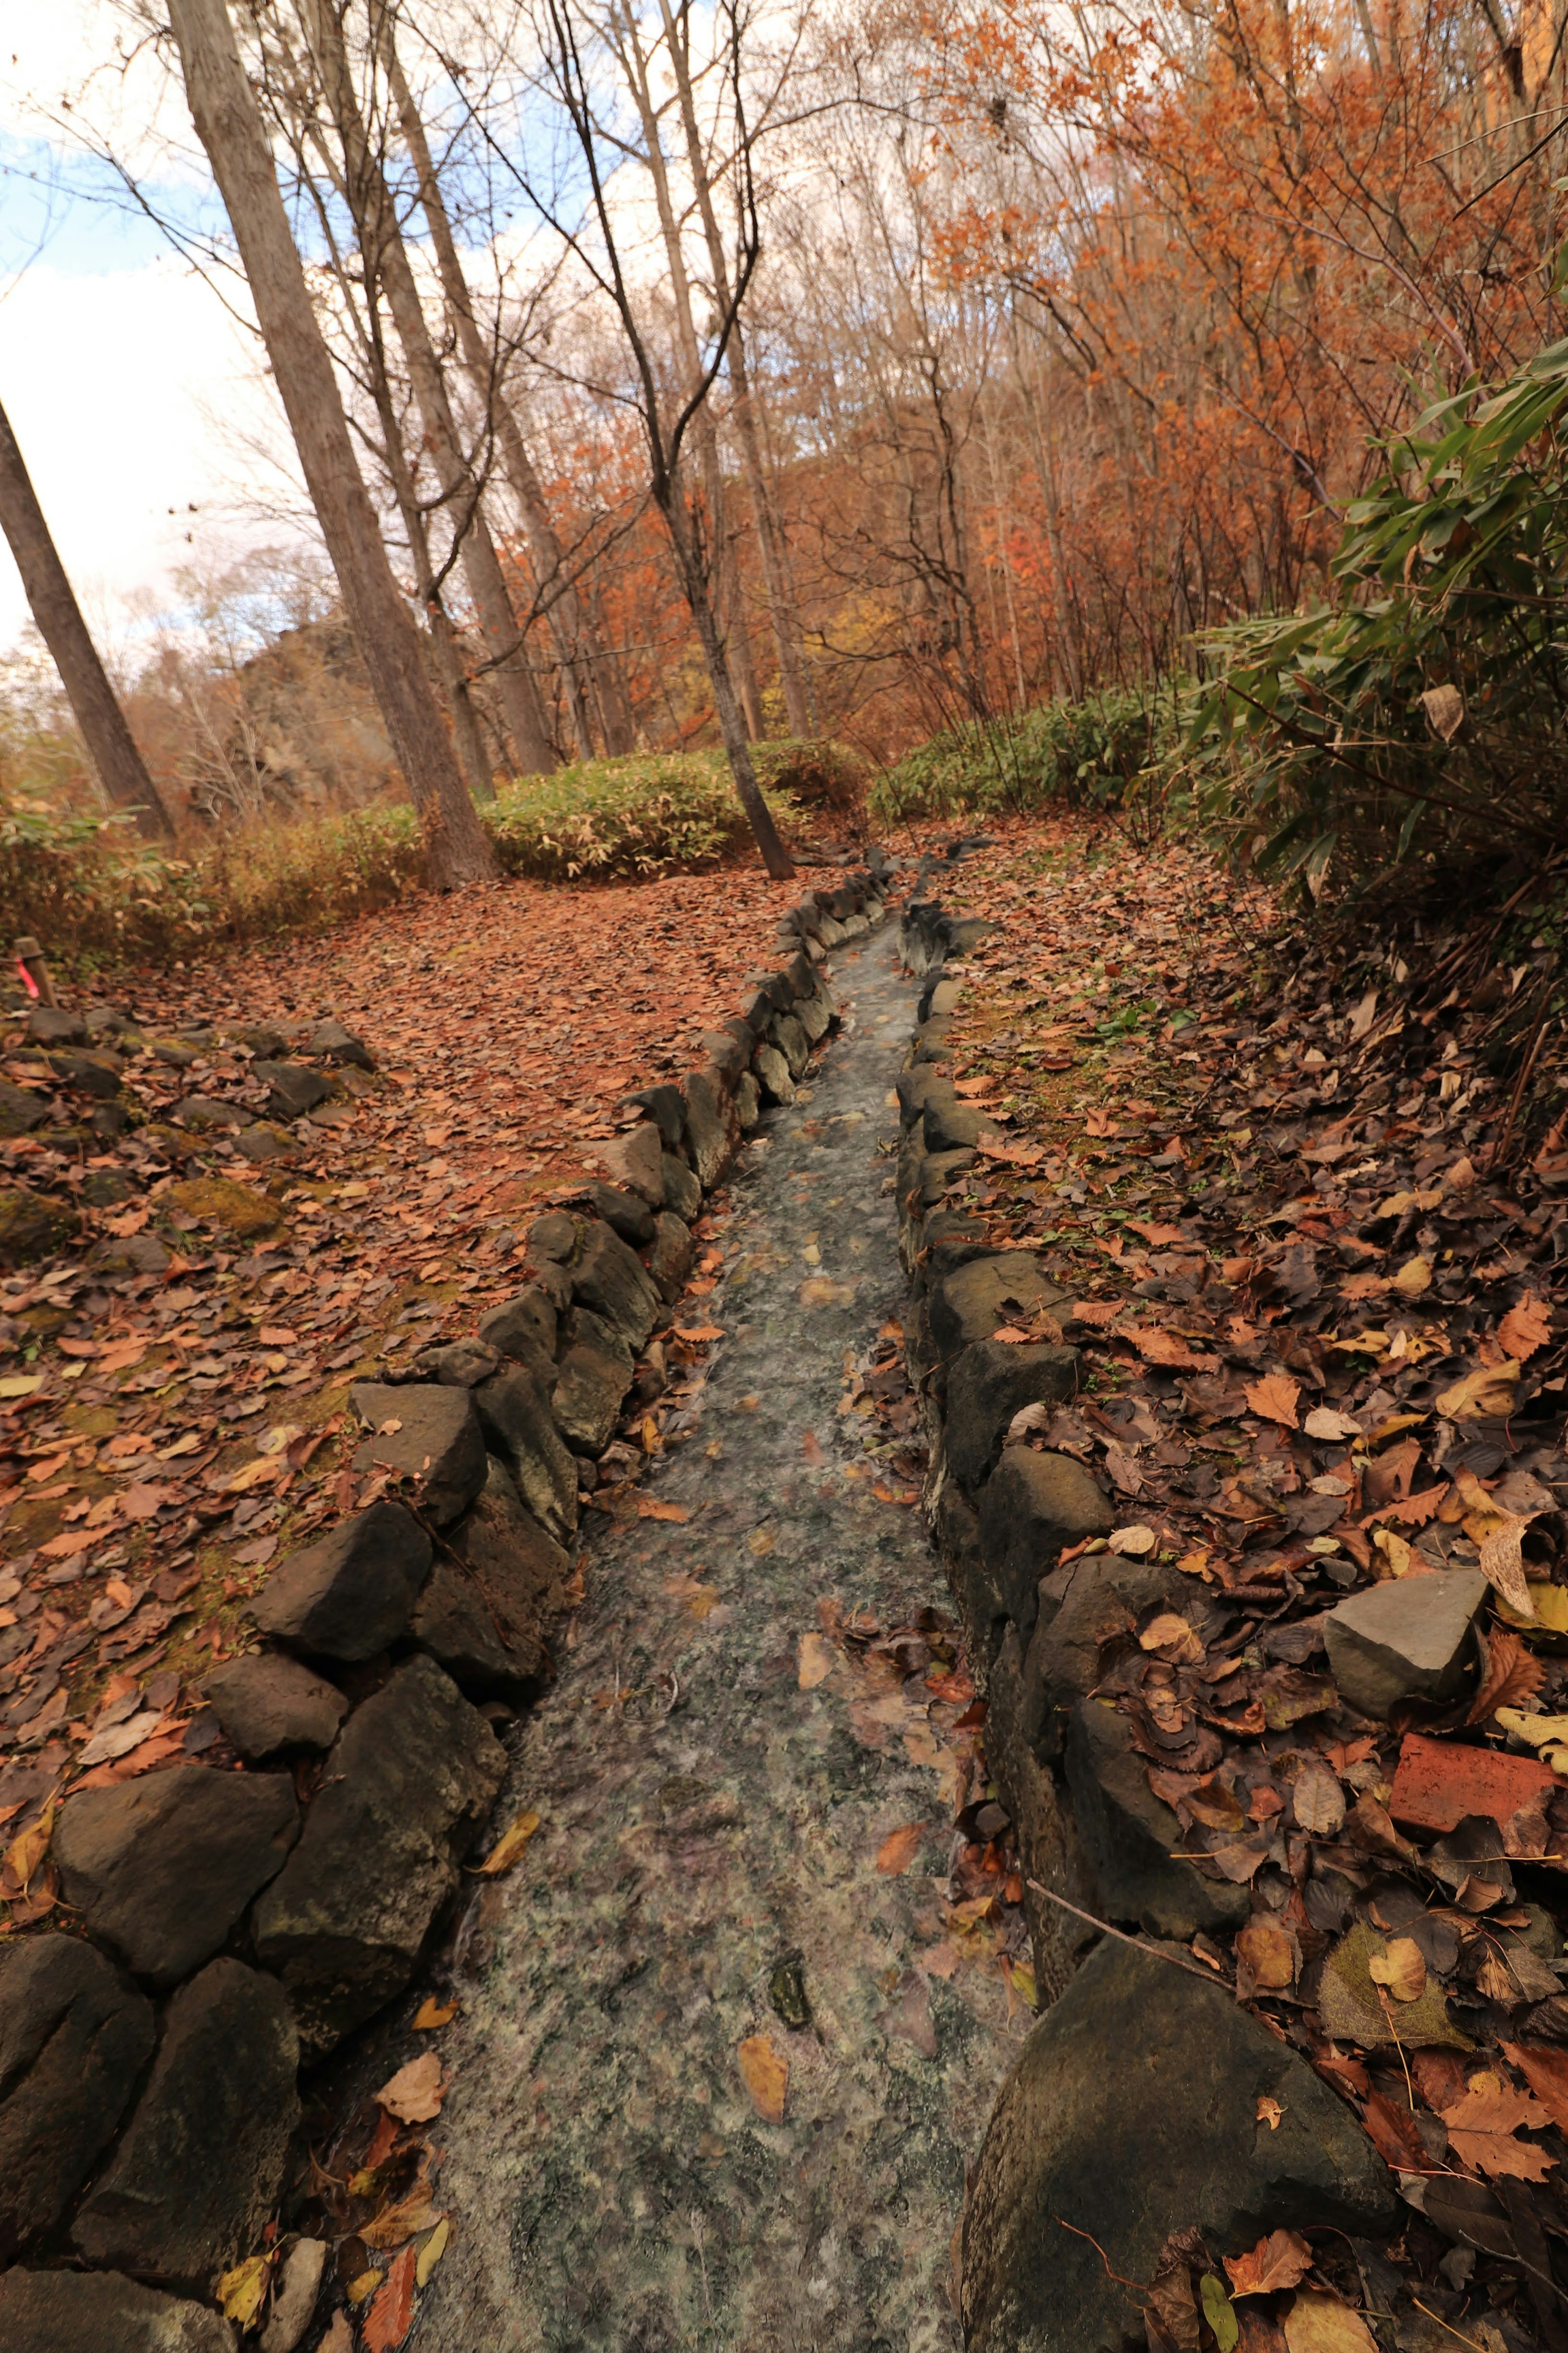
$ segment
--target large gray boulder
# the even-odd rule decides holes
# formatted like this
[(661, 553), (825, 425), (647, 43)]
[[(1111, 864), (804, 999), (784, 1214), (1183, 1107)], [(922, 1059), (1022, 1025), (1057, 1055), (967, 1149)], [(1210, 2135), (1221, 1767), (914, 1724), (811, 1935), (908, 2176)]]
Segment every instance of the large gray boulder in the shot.
[(1055, 1567), (1061, 1552), (1088, 1539), (1109, 1535), (1116, 1524), (1112, 1508), (1089, 1471), (1071, 1456), (1021, 1446), (1008, 1449), (983, 1489), (979, 1508), (979, 1535), (982, 1555), (992, 1590), (994, 1614), (1015, 1620), (1026, 1641), (1034, 1627), (1039, 1579)]
[(575, 1303), (594, 1313), (618, 1334), (634, 1353), (644, 1346), (660, 1310), (658, 1291), (635, 1252), (602, 1222), (588, 1226), (582, 1252), (571, 1270)]
[(1178, 1817), (1150, 1788), (1147, 1761), (1132, 1745), (1131, 1719), (1097, 1701), (1084, 1700), (1073, 1711), (1066, 1746), (1066, 1771), (1076, 1826), (1098, 1886), (1100, 1915), (1120, 1924), (1133, 1923), (1153, 1936), (1186, 1941), (1198, 1933), (1238, 1928), (1251, 1915), (1248, 1885), (1204, 1877), (1195, 1864), (1176, 1853), (1184, 1843)]
[(235, 2353), (236, 2339), (231, 2327), (220, 2315), (194, 2302), (164, 2295), (116, 2274), (11, 2270), (0, 2274), (0, 2343), (7, 2353)]
[(529, 1366), (507, 1366), (471, 1392), (490, 1451), (500, 1459), (527, 1509), (552, 1536), (563, 1541), (572, 1537), (578, 1519), (576, 1463), (555, 1427), (549, 1388), (542, 1375)]
[(152, 2005), (96, 1949), (75, 1937), (47, 1932), (13, 1944), (0, 1957), (0, 2267), (11, 2263), (59, 2221), (116, 2127), (153, 2045)]
[(265, 1632), (309, 1655), (351, 1662), (374, 1657), (400, 1638), (430, 1567), (433, 1548), (425, 1531), (405, 1507), (384, 1498), (341, 1524), (321, 1539), (285, 1557), (249, 1602), (250, 1614)]
[[(1060, 1403), (1077, 1394), (1080, 1362), (1076, 1349), (1047, 1344), (1010, 1344), (986, 1338), (962, 1351), (947, 1370), (944, 1443), (949, 1468), (965, 1487), (977, 1488), (990, 1475), (1002, 1453), (1004, 1440), (1015, 1414), (1034, 1403)], [(926, 1240), (931, 1245), (937, 1217), (928, 1221)]]
[(1047, 1275), (1035, 1253), (1008, 1250), (976, 1259), (942, 1278), (931, 1290), (929, 1310), (932, 1339), (942, 1358), (951, 1359), (962, 1349), (986, 1339), (1002, 1324), (1026, 1323), (1037, 1308), (1053, 1309), (1068, 1296)]
[(170, 2003), (153, 2069), (110, 2166), (83, 2203), (72, 2229), (73, 2242), (89, 2262), (150, 2275), (195, 2295), (209, 2295), (218, 2276), (256, 2246), (277, 2205), (289, 2143), (301, 2114), (296, 2084), (300, 2040), (284, 1990), (277, 1981), (226, 1957), (215, 1960), (176, 1992)]
[(506, 1758), (485, 1721), (433, 1660), (416, 1655), (352, 1715), (328, 1758), (324, 1780), (289, 1861), (251, 1915), (258, 1958), (280, 1975), (290, 1998), (307, 2057), (319, 2056), (407, 1984), (436, 1913), (456, 1883), (458, 1862), (499, 1790)]
[(173, 1766), (116, 1786), (82, 1791), (66, 1801), (54, 1834), (53, 1849), (66, 1904), (81, 1913), (89, 1929), (114, 1947), (132, 1970), (160, 1989), (174, 1985), (217, 1952), (251, 1898), (279, 1873), (300, 1831), (299, 1808), (291, 1780), (283, 1774), (222, 1772), (195, 1765)]
[(438, 1527), (456, 1518), (471, 1504), (483, 1483), (485, 1450), (482, 1431), (465, 1388), (438, 1383), (397, 1385), (359, 1381), (351, 1388), (351, 1402), (370, 1432), (353, 1457), (357, 1470), (387, 1469), (415, 1481), (421, 1509)]
[[(1352, 2112), (1300, 2055), (1237, 2006), (1231, 1993), (1158, 1957), (1109, 1941), (1098, 1948), (1032, 2031), (992, 2115), (963, 2227), (961, 2309), (968, 2353), (1120, 2353), (1125, 2337), (1142, 2342), (1138, 2301), (1114, 2280), (1151, 2281), (1162, 2245), (1173, 2230), (1195, 2229), (1216, 2257), (1241, 2253), (1272, 2228), (1329, 2228), (1360, 2238), (1387, 2234), (1401, 2211), (1389, 2173)], [(1263, 2099), (1277, 2104), (1274, 2129), (1258, 2113)]]

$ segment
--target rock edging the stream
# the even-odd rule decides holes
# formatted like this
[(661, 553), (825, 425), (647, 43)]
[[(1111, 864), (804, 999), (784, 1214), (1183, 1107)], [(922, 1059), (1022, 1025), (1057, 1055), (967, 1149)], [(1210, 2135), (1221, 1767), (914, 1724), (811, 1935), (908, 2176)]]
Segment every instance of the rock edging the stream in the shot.
[[(357, 1383), (351, 1395), (364, 1431), (355, 1465), (387, 1491), (273, 1569), (250, 1604), (264, 1646), (226, 1662), (205, 1691), (243, 1766), (221, 1775), (191, 1761), (67, 1798), (53, 1831), (63, 1897), (87, 1935), (50, 1929), (17, 1939), (0, 1957), (0, 2342), (8, 2353), (217, 2353), (237, 2340), (214, 2304), (222, 2274), (254, 2249), (280, 2194), (300, 2109), (296, 2076), (410, 1985), (500, 1788), (506, 1758), (490, 1723), (538, 1693), (550, 1671), (547, 1633), (569, 1603), (569, 1553), (582, 1503), (628, 1474), (637, 1458), (616, 1435), (628, 1394), (647, 1401), (665, 1386), (661, 1344), (696, 1255), (689, 1227), (767, 1103), (786, 1103), (837, 1016), (826, 956), (881, 920), (890, 861), (874, 850), (865, 870), (804, 898), (780, 923), (783, 967), (751, 978), (740, 1014), (701, 1039), (701, 1067), (626, 1098), (623, 1130), (601, 1155), (609, 1180), (575, 1190), (529, 1229), (527, 1282), (466, 1340), (426, 1351), (403, 1380)], [(308, 2330), (316, 2298), (282, 2298), (258, 2340), (264, 2353), (290, 2353)]]
[[(1250, 1914), (1248, 1889), (1209, 1878), (1170, 1849), (1177, 1820), (1153, 1798), (1123, 1718), (1093, 1703), (1100, 1631), (1108, 1620), (1131, 1623), (1157, 1604), (1191, 1607), (1191, 1583), (1172, 1564), (1106, 1549), (1116, 1516), (1093, 1474), (1072, 1456), (1030, 1447), (1015, 1417), (1071, 1400), (1079, 1380), (1069, 1301), (1033, 1251), (992, 1249), (983, 1220), (947, 1205), (948, 1187), (975, 1164), (987, 1124), (942, 1069), (963, 982), (944, 967), (979, 940), (988, 925), (915, 900), (903, 912), (900, 954), (921, 982), (913, 1042), (898, 1086), (902, 1132), (896, 1177), (901, 1254), (917, 1298), (907, 1345), (931, 1442), (924, 1504), (963, 1622), (976, 1687), (986, 1697), (986, 1757), (1020, 1856), (1042, 2013), (994, 2110), (963, 2218), (960, 2303), (968, 2353), (1111, 2353), (1147, 2344), (1142, 2298), (1126, 2282), (1151, 2279), (1167, 2235), (1184, 2229), (1237, 2252), (1273, 2228), (1329, 2225), (1362, 2237), (1387, 2234), (1400, 2211), (1391, 2176), (1353, 2115), (1303, 2059), (1201, 1973), (1184, 1949), (1199, 1932), (1240, 1925)], [(1077, 1956), (1096, 1933), (1039, 1892), (1046, 1889), (1112, 1925), (1166, 1942), (1183, 1968), (1106, 1938), (1080, 1966)], [(1062, 1343), (994, 1338), (1044, 1310), (1061, 1323)]]

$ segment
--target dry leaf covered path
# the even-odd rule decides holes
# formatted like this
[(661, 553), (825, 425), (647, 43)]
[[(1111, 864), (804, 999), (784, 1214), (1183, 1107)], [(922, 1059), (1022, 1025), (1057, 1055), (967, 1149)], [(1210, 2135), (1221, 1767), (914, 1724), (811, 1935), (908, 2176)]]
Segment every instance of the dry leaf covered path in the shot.
[(896, 973), (891, 933), (837, 966), (847, 1029), (795, 1104), (771, 1116), (731, 1184), (721, 1283), (703, 1304), (725, 1333), (641, 1508), (591, 1544), (583, 1604), (551, 1693), (521, 1729), (501, 1814), (531, 1808), (543, 1818), (521, 1865), (479, 1894), (459, 1934), (452, 1988), (462, 2010), (439, 2040), (451, 2083), (442, 2116), (441, 2197), (458, 2227), (409, 2340), (437, 2353), (503, 2348), (921, 2353), (959, 2344), (950, 2300), (950, 2247), (972, 2158), (999, 2084), (1031, 2021), (1016, 1963), (945, 1905), (954, 1816), (979, 1781), (947, 1599), (897, 1435), (858, 1403), (900, 1356), (889, 1093), (910, 1027), (911, 990)]

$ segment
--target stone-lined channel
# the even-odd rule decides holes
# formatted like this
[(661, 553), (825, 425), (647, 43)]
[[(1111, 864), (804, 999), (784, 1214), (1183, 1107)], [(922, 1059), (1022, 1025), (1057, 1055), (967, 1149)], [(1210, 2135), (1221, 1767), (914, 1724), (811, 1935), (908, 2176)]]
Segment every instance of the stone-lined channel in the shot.
[[(835, 959), (845, 1028), (795, 1104), (771, 1114), (731, 1179), (723, 1283), (702, 1308), (724, 1331), (686, 1432), (645, 1490), (690, 1518), (606, 1525), (589, 1543), (584, 1597), (551, 1693), (521, 1728), (498, 1820), (526, 1806), (545, 1818), (520, 1867), (477, 1895), (458, 1940), (460, 2018), (439, 2037), (451, 2082), (439, 2126), (439, 2197), (457, 2226), (410, 2340), (434, 2353), (508, 2348), (668, 2353), (934, 2353), (960, 2343), (951, 2301), (952, 2238), (995, 2093), (1032, 2021), (998, 1967), (945, 1933), (942, 1904), (955, 1800), (954, 1709), (927, 1708), (923, 1683), (877, 1682), (819, 1630), (858, 1609), (889, 1630), (952, 1606), (918, 1510), (877, 1498), (872, 1469), (840, 1409), (845, 1369), (905, 1307), (891, 1186), (896, 1080), (913, 1013), (889, 929), (860, 953)], [(764, 2034), (789, 2071), (783, 2122), (767, 2122), (742, 2081), (740, 2046)], [(930, 1826), (907, 1872), (877, 1868), (890, 1832)], [(811, 2022), (791, 2027), (778, 2014), (796, 2008), (803, 1985)]]

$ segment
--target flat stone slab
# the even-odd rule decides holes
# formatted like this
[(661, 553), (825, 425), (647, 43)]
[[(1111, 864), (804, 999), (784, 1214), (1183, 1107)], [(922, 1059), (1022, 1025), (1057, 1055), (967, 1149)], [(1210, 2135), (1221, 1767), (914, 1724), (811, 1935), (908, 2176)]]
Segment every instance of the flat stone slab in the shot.
[(416, 1481), (419, 1507), (438, 1527), (458, 1517), (474, 1499), (484, 1482), (484, 1440), (465, 1388), (438, 1383), (398, 1385), (357, 1381), (350, 1389), (351, 1403), (371, 1433), (353, 1456), (357, 1469), (386, 1468)]
[(237, 2339), (229, 2324), (216, 2311), (190, 2301), (165, 2295), (115, 2274), (12, 2269), (0, 2274), (0, 2342), (8, 2353), (235, 2353)]
[(349, 1707), (343, 1694), (323, 1678), (290, 1658), (271, 1652), (244, 1655), (219, 1667), (202, 1683), (203, 1694), (214, 1707), (224, 1732), (237, 1751), (249, 1761), (259, 1761), (286, 1749), (324, 1750), (330, 1746)]
[(1479, 1568), (1391, 1578), (1347, 1598), (1328, 1613), (1322, 1624), (1330, 1670), (1342, 1700), (1365, 1717), (1384, 1720), (1400, 1699), (1415, 1696), (1439, 1701), (1458, 1695), (1474, 1653), (1472, 1626), (1491, 1588)]
[[(1241, 2253), (1270, 2229), (1329, 2227), (1358, 2237), (1384, 2235), (1402, 2211), (1388, 2172), (1350, 2107), (1322, 2083), (1307, 2062), (1237, 2006), (1232, 1994), (1159, 1958), (1109, 1941), (1096, 1950), (1030, 2034), (988, 2126), (963, 2225), (961, 2303), (966, 2353), (1121, 2353), (1124, 2337), (1142, 2332), (1138, 2303), (1111, 2277), (1147, 2282), (1170, 2232), (1196, 2229), (1215, 2258)], [(1277, 2128), (1258, 2117), (1263, 2098), (1278, 2103)]]
[(168, 2008), (153, 2069), (110, 2165), (82, 2205), (71, 2232), (77, 2248), (91, 2263), (152, 2275), (194, 2295), (210, 2295), (217, 2276), (256, 2246), (277, 2205), (289, 2143), (301, 2112), (296, 2085), (300, 2040), (286, 1995), (278, 1981), (227, 1957), (215, 1960), (175, 1993)]
[(310, 1655), (351, 1662), (376, 1656), (402, 1636), (433, 1557), (429, 1537), (407, 1510), (384, 1498), (341, 1524), (321, 1539), (285, 1557), (249, 1602), (250, 1615), (264, 1631)]
[(0, 1957), (0, 2267), (13, 2261), (58, 2223), (116, 2128), (153, 2048), (153, 2007), (99, 1951), (80, 1938), (47, 1932), (13, 1943)]
[(1007, 1250), (975, 1259), (944, 1277), (932, 1287), (928, 1306), (932, 1338), (941, 1357), (952, 1358), (962, 1349), (988, 1338), (1004, 1324), (1026, 1324), (1037, 1308), (1053, 1309), (1068, 1296), (1047, 1275), (1036, 1254)]
[(81, 1913), (90, 1931), (110, 1944), (133, 1971), (160, 1988), (172, 1987), (216, 1953), (252, 1898), (279, 1873), (299, 1833), (300, 1813), (292, 1783), (286, 1775), (226, 1772), (190, 1765), (170, 1767), (113, 1787), (83, 1791), (66, 1800), (52, 1843), (66, 1903)]
[(258, 1960), (280, 1974), (295, 2011), (306, 2056), (319, 2056), (407, 1984), (435, 1913), (456, 1883), (458, 1861), (493, 1800), (506, 1760), (488, 1725), (433, 1660), (412, 1658), (351, 1715), (328, 1758), (324, 1778), (294, 1853), (254, 1909), (253, 1930)]

